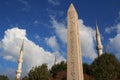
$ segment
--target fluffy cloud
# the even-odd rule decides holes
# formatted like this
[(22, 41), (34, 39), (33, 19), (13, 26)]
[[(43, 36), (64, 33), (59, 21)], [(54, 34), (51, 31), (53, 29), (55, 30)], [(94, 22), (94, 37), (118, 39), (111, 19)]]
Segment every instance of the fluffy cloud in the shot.
[(57, 35), (62, 41), (64, 43), (68, 42), (67, 41), (67, 37), (66, 39), (67, 35), (67, 28), (64, 26), (67, 26), (63, 23), (58, 22), (55, 18), (56, 17), (50, 16), (51, 18), (51, 23), (53, 27), (54, 28)]
[(105, 30), (109, 29), (107, 30), (111, 32), (110, 33), (114, 31), (116, 34), (114, 37), (109, 38), (109, 44), (108, 44), (110, 51), (112, 51), (120, 60), (120, 48), (119, 50), (120, 46), (120, 13), (119, 11), (119, 15), (117, 19), (115, 20), (117, 20), (117, 24), (116, 24), (113, 26), (105, 29)]
[[(4, 59), (12, 61), (17, 61), (19, 54), (20, 49), (22, 42), (23, 38), (24, 40), (24, 57), (23, 68), (24, 74), (28, 72), (32, 67), (40, 65), (44, 63), (48, 64), (49, 68), (53, 65), (54, 61), (54, 57), (55, 59), (54, 54), (57, 52), (53, 53), (52, 53), (43, 49), (43, 48), (38, 45), (37, 45), (26, 37), (27, 33), (26, 35), (26, 31), (25, 29), (13, 28), (11, 29), (9, 29), (5, 31), (5, 33), (4, 37), (0, 42), (0, 49), (2, 49), (2, 55)], [(58, 60), (59, 59), (58, 61), (64, 60), (64, 58), (63, 57), (59, 55), (58, 58), (59, 56)]]
[[(80, 38), (81, 42), (82, 52), (83, 57), (87, 58), (91, 60), (93, 60), (96, 56), (97, 58), (97, 55), (95, 49), (95, 42), (94, 44), (95, 38), (95, 30), (90, 27), (83, 24), (83, 20), (79, 19), (79, 23), (80, 31), (79, 29), (80, 33)], [(56, 17), (51, 17), (52, 22), (51, 20), (51, 22), (53, 26), (53, 28), (54, 28), (57, 35), (61, 40), (63, 43), (67, 43), (67, 29), (65, 24), (63, 23), (58, 22), (55, 18)]]
[[(109, 39), (109, 45), (108, 43), (110, 51), (112, 51), (116, 56), (119, 60), (120, 58), (120, 48), (119, 50), (120, 46), (120, 33), (119, 33), (114, 37)], [(115, 52), (113, 52), (113, 51), (114, 51)]]
[(107, 32), (109, 34), (114, 30), (118, 29), (115, 27), (107, 27), (106, 29), (105, 27), (105, 32)]
[(59, 46), (57, 42), (57, 40), (55, 36), (51, 36), (50, 38), (45, 38), (45, 40), (48, 46), (49, 46), (53, 49), (51, 50), (58, 51), (59, 50)]
[(120, 44), (119, 40), (120, 42), (120, 23), (119, 23), (115, 26), (114, 27), (118, 28), (115, 30), (117, 34), (112, 38), (109, 39), (109, 45), (108, 43), (110, 50), (111, 50), (115, 52), (114, 54), (119, 58), (120, 58), (119, 56), (120, 56), (119, 52), (120, 54), (120, 48), (119, 50)]
[(105, 30), (105, 32), (110, 33), (113, 31), (117, 31), (115, 32), (120, 33), (120, 23), (118, 23), (118, 24), (111, 27), (107, 27)]
[(96, 56), (97, 58), (97, 55), (95, 51), (95, 42), (94, 44), (95, 38), (95, 30), (90, 27), (83, 24), (83, 20), (80, 19), (79, 21), (79, 25), (80, 29), (79, 27), (80, 31), (79, 29), (80, 33), (80, 38), (81, 42), (82, 52), (83, 54), (82, 55), (87, 58), (93, 60)]
[(14, 56), (8, 55), (4, 56), (3, 58), (7, 60), (15, 61), (16, 60), (12, 57)]
[(120, 42), (120, 33), (118, 34), (113, 38), (110, 38), (110, 44), (112, 48), (113, 49), (117, 51), (118, 52), (120, 52), (120, 48), (119, 50), (120, 45), (119, 40)]

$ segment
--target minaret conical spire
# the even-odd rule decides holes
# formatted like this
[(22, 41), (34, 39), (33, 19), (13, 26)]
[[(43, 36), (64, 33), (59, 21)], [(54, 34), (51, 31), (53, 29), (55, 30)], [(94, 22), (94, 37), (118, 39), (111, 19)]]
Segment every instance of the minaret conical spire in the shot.
[(20, 78), (22, 70), (23, 57), (23, 49), (24, 45), (24, 41), (23, 39), (22, 45), (20, 51), (18, 62), (18, 68), (16, 72), (16, 80), (20, 80)]
[(96, 47), (98, 54), (98, 56), (101, 56), (103, 53), (103, 46), (102, 46), (100, 34), (97, 23), (96, 24), (96, 42), (97, 46)]

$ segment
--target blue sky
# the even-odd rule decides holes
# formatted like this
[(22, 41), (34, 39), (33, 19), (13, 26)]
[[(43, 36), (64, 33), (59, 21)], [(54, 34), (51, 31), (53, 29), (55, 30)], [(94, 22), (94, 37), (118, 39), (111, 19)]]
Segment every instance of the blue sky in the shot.
[(53, 64), (54, 60), (54, 56), (56, 55), (59, 63), (62, 60), (66, 60), (66, 45), (67, 41), (66, 37), (67, 27), (67, 10), (69, 7), (71, 2), (72, 3), (73, 3), (78, 13), (79, 17), (79, 23), (80, 31), (81, 43), (83, 58), (83, 62), (91, 63), (97, 56), (96, 50), (95, 47), (96, 47), (95, 42), (95, 29), (96, 21), (97, 21), (101, 35), (104, 49), (107, 48), (108, 52), (115, 54), (120, 61), (120, 51), (119, 49), (120, 45), (119, 40), (120, 42), (120, 0), (67, 0), (0, 0), (0, 74), (5, 74), (9, 76), (12, 80), (15, 76), (15, 71), (17, 68), (17, 61), (19, 53), (23, 38), (25, 39), (24, 51), (24, 55), (23, 70), (22, 76), (24, 76), (33, 66), (40, 65), (43, 63), (47, 63), (49, 67)]

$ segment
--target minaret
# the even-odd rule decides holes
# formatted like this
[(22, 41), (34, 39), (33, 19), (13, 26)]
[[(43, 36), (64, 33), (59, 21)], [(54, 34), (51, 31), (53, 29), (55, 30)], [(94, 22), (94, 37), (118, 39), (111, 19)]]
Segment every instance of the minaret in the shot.
[(20, 78), (22, 70), (23, 57), (23, 51), (24, 41), (24, 39), (21, 47), (20, 52), (20, 53), (18, 61), (18, 68), (16, 72), (16, 80), (20, 80)]
[(96, 41), (97, 45), (96, 48), (98, 52), (98, 56), (101, 56), (103, 52), (102, 50), (103, 48), (101, 41), (100, 33), (98, 27), (97, 23), (96, 25)]
[(57, 59), (55, 54), (54, 65), (57, 64)]
[(67, 25), (68, 29), (67, 34), (67, 80), (84, 80), (83, 78), (83, 74), (82, 59), (81, 47), (80, 44), (81, 46), (80, 41), (79, 31), (78, 22), (78, 15), (73, 5), (74, 4), (71, 4), (68, 10), (67, 17), (68, 21)]

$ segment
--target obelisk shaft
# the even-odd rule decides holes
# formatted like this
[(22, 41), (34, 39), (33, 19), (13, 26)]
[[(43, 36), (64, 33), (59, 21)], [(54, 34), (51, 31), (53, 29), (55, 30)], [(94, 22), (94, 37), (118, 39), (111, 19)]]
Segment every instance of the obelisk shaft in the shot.
[(21, 48), (19, 57), (18, 62), (18, 68), (16, 72), (16, 80), (20, 80), (20, 78), (22, 70), (23, 57), (23, 48), (24, 42), (23, 40), (22, 47)]
[(73, 5), (74, 4), (71, 4), (68, 10), (67, 17), (68, 15), (67, 19), (68, 17), (68, 30), (67, 35), (68, 33), (67, 42), (67, 49), (68, 47), (67, 52), (67, 80), (83, 80), (83, 75), (82, 60), (82, 56), (80, 44), (79, 30), (78, 23), (78, 15)]

